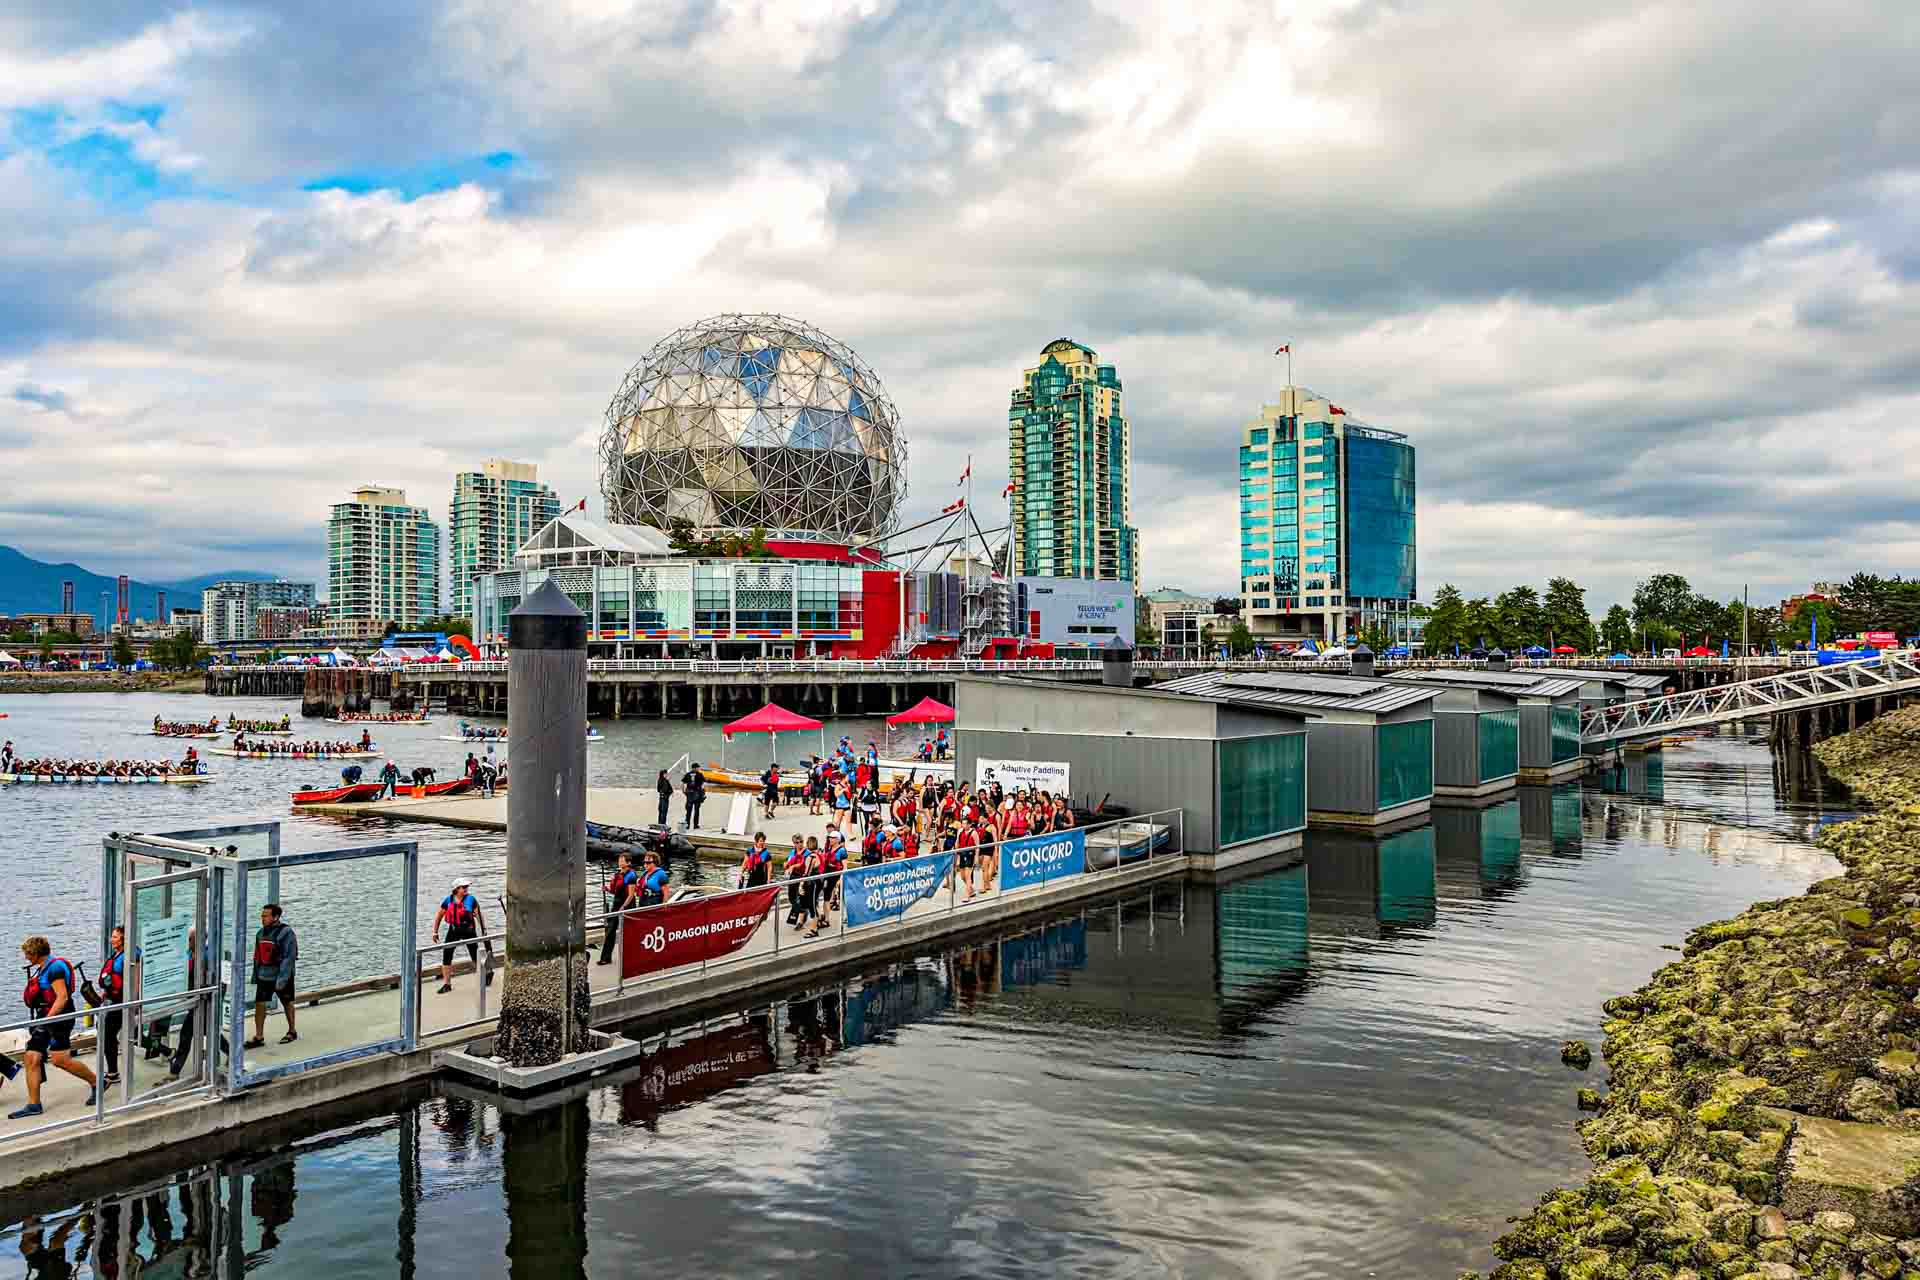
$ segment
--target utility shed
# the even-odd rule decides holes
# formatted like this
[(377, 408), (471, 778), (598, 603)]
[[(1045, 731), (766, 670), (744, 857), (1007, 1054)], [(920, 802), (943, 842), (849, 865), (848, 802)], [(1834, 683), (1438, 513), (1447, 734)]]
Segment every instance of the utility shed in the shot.
[(1555, 781), (1579, 775), (1587, 765), (1582, 753), (1580, 722), (1580, 697), (1583, 681), (1547, 670), (1533, 671), (1500, 670), (1491, 668), (1462, 670), (1442, 669), (1398, 673), (1389, 678), (1396, 683), (1437, 688), (1481, 689), (1512, 696), (1519, 708), (1519, 777), (1522, 782)]
[(1308, 802), (1310, 820), (1317, 825), (1379, 827), (1428, 814), (1434, 792), (1434, 724), (1431, 708), (1436, 692), (1376, 678), (1298, 672), (1216, 673), (1198, 674), (1155, 686), (1154, 690), (1228, 701), (1239, 707), (1271, 707), (1313, 717), (1307, 729), (1309, 739)]
[(1554, 667), (1550, 673), (1556, 676), (1578, 679), (1584, 682), (1580, 699), (1588, 706), (1604, 706), (1625, 701), (1633, 701), (1661, 695), (1670, 677), (1660, 673), (1631, 671), (1624, 669), (1589, 669)]
[(1506, 691), (1477, 687), (1440, 687), (1432, 705), (1434, 724), (1434, 792), (1436, 801), (1476, 801), (1505, 796), (1517, 785), (1519, 770), (1520, 703), (1517, 697)]
[(1077, 806), (1097, 804), (1106, 795), (1135, 814), (1182, 809), (1182, 846), (1197, 869), (1220, 869), (1300, 847), (1307, 822), (1308, 743), (1306, 713), (1283, 706), (1243, 706), (1230, 699), (1188, 696), (1126, 686), (1083, 685), (1006, 677), (958, 677), (955, 684), (957, 779), (978, 783), (984, 770), (1068, 773), (1067, 787)]

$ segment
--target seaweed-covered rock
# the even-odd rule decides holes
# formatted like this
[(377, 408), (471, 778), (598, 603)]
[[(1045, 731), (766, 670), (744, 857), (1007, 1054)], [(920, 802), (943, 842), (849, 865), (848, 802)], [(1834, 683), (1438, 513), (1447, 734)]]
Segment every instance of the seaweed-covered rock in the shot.
[[(1920, 708), (1909, 707), (1815, 750), (1872, 808), (1859, 819), (1823, 829), (1818, 840), (1847, 870), (1796, 897), (1755, 904), (1734, 918), (1694, 928), (1677, 958), (1637, 990), (1606, 1001), (1603, 1052), (1609, 1089), (1581, 1089), (1579, 1132), (1596, 1168), (1584, 1186), (1552, 1192), (1496, 1242), (1499, 1280), (1597, 1280), (1608, 1277), (1696, 1280), (1797, 1275), (1920, 1276), (1920, 1206), (1920, 1176), (1870, 1195), (1816, 1194), (1817, 1164), (1796, 1157), (1795, 1132), (1813, 1125), (1869, 1126), (1890, 1150), (1920, 1135)], [(1570, 1040), (1562, 1059), (1579, 1070), (1591, 1065), (1591, 1049)], [(1855, 1213), (1833, 1208), (1837, 1202), (1870, 1213), (1867, 1229)]]
[(1565, 1042), (1562, 1048), (1561, 1059), (1563, 1063), (1578, 1070), (1586, 1070), (1592, 1063), (1592, 1051), (1584, 1040), (1575, 1039)]

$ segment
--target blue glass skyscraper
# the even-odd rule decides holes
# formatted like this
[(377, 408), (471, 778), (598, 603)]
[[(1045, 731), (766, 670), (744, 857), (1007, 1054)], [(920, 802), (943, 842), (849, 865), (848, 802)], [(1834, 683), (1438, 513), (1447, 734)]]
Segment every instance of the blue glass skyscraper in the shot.
[(1415, 451), (1404, 435), (1361, 425), (1327, 399), (1305, 388), (1287, 387), (1279, 404), (1264, 405), (1260, 417), (1244, 428), (1239, 453), (1242, 617), (1256, 637), (1295, 641), (1336, 642), (1375, 626), (1395, 640), (1404, 638), (1409, 608), (1417, 593), (1415, 518)]

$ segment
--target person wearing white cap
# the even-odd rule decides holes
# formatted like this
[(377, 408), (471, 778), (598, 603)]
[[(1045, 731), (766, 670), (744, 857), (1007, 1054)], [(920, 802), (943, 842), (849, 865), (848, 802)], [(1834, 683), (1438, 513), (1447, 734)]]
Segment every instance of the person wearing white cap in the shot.
[[(440, 970), (441, 982), (437, 992), (443, 994), (451, 991), (452, 964), (458, 942), (465, 940), (476, 974), (483, 972), (478, 957), (479, 948), (476, 938), (485, 929), (478, 900), (470, 892), (471, 881), (464, 876), (454, 880), (450, 894), (442, 903), (433, 926), (433, 939), (439, 942), (442, 923), (446, 926), (445, 945)], [(484, 979), (490, 983), (491, 976), (489, 972)]]

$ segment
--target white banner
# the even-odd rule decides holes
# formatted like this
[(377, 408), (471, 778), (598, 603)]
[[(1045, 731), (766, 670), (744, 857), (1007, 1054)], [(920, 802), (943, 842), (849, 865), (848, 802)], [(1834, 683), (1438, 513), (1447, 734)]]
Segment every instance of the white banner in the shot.
[(1070, 767), (1067, 762), (1011, 760), (992, 760), (976, 759), (975, 787), (982, 787), (997, 779), (1007, 793), (1022, 788), (1047, 792), (1057, 796), (1069, 796)]

